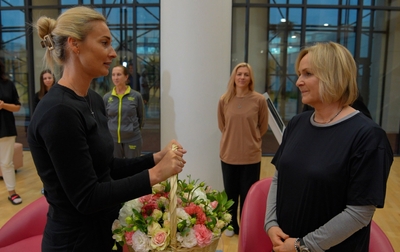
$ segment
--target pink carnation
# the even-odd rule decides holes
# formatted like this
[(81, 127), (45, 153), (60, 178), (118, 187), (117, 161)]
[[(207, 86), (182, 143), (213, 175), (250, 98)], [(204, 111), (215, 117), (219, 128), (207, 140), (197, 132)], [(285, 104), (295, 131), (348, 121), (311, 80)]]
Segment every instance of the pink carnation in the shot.
[(195, 237), (196, 235), (197, 242), (200, 247), (204, 247), (210, 244), (212, 240), (213, 235), (211, 231), (207, 229), (208, 228), (204, 225), (195, 225), (193, 228), (195, 232)]
[(132, 243), (132, 236), (134, 232), (135, 231), (129, 231), (131, 232), (126, 231), (125, 234), (125, 238), (127, 245), (130, 245), (131, 247)]

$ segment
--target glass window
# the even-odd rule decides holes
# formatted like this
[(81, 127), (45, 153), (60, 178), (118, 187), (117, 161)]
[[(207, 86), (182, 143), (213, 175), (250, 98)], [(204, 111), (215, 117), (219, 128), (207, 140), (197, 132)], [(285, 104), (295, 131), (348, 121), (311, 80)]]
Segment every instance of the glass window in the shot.
[(4, 63), (5, 68), (5, 72), (10, 80), (14, 82), (21, 102), (21, 108), (18, 112), (14, 112), (18, 135), (17, 138), (17, 142), (27, 142), (21, 139), (26, 137), (26, 126), (27, 116), (29, 116), (28, 81), (28, 62), (26, 47), (25, 15), (23, 10), (2, 10), (0, 23), (1, 27), (0, 37), (2, 44), (0, 52), (1, 52), (0, 60)]
[(347, 25), (355, 27), (357, 23), (357, 15), (358, 11), (355, 9), (344, 9), (340, 11), (341, 20), (340, 21), (340, 25)]
[(339, 4), (339, 0), (322, 0), (324, 1), (318, 0), (307, 0), (307, 4), (311, 5), (312, 4), (327, 5), (337, 5)]
[(301, 4), (302, 2), (302, 0), (270, 0), (269, 3), (274, 4)]
[[(134, 2), (134, 0), (106, 0), (105, 1), (106, 4), (133, 4)], [(100, 0), (98, 0), (96, 1), (100, 1)], [(104, 0), (101, 0), (102, 1), (104, 1)]]
[(76, 5), (78, 4), (78, 0), (61, 0), (61, 5)]
[(32, 0), (32, 6), (39, 6), (50, 5), (54, 5), (54, 2), (56, 1), (52, 0)]
[(377, 6), (390, 6), (390, 2), (391, 2), (393, 1), (385, 0), (364, 0), (364, 5), (367, 6), (372, 6), (370, 5)]
[(337, 26), (339, 13), (337, 9), (325, 9), (313, 8), (309, 8), (308, 10), (307, 8), (306, 20), (306, 24), (309, 29), (320, 29), (329, 26)]
[(146, 3), (160, 3), (160, 0), (137, 0), (137, 2), (141, 4)]
[(378, 10), (373, 12), (374, 13), (374, 17), (373, 22), (374, 20), (373, 26), (375, 31), (379, 31), (383, 32), (386, 31), (387, 27), (386, 27), (389, 20), (388, 17), (389, 13), (388, 11), (384, 11)]
[(278, 24), (286, 22), (287, 18), (286, 8), (281, 8), (281, 7), (279, 8), (270, 8), (269, 19), (270, 26), (271, 25), (278, 25)]
[(245, 47), (246, 32), (245, 21), (246, 16), (245, 12), (246, 8), (234, 8), (232, 13), (233, 17), (232, 36), (232, 53), (231, 57), (232, 63), (231, 70), (238, 64), (245, 61), (245, 50), (248, 50)]
[(250, 11), (249, 43), (248, 58), (248, 63), (252, 66), (254, 74), (255, 82), (255, 90), (260, 93), (264, 93), (267, 88), (268, 83), (266, 79), (265, 70), (267, 66), (268, 44), (267, 45), (268, 9), (266, 8), (251, 8)]
[(298, 91), (295, 85), (297, 78), (294, 67), (296, 57), (299, 51), (302, 37), (301, 30), (301, 21), (302, 13), (300, 8), (270, 8), (270, 16), (269, 35), (268, 39), (269, 43), (268, 64), (268, 77), (269, 85), (267, 90), (271, 97), (281, 116), (285, 120), (290, 120), (297, 112), (297, 101)]
[(0, 6), (3, 7), (9, 7), (20, 6), (24, 6), (24, 0), (14, 0), (10, 1), (0, 1)]
[(347, 5), (358, 5), (358, 1), (360, 0), (345, 0)]

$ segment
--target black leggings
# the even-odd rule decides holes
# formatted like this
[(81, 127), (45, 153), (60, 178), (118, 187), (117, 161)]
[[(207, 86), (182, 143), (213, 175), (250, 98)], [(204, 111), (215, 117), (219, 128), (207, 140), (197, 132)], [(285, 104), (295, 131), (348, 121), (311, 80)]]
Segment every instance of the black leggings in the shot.
[(235, 202), (231, 208), (232, 220), (231, 224), (234, 229), (235, 234), (239, 234), (239, 227), (240, 217), (238, 221), (237, 210), (239, 205), (238, 202), (240, 198), (240, 216), (241, 214), (243, 205), (248, 192), (250, 188), (253, 184), (259, 180), (260, 174), (260, 168), (261, 162), (253, 164), (243, 165), (233, 165), (225, 163), (221, 160), (222, 173), (223, 177), (224, 187), (228, 197), (228, 199), (231, 199)]

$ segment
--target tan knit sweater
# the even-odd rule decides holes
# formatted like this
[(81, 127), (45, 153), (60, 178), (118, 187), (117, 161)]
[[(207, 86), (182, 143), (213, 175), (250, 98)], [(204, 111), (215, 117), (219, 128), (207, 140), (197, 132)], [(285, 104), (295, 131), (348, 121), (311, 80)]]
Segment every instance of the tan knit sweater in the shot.
[(262, 95), (254, 91), (243, 97), (235, 97), (227, 104), (225, 104), (221, 96), (218, 106), (218, 122), (219, 128), (222, 133), (220, 144), (220, 157), (223, 162), (230, 164), (253, 164), (261, 161), (261, 153), (262, 137), (266, 132), (268, 128), (268, 109), (266, 101), (263, 95)]

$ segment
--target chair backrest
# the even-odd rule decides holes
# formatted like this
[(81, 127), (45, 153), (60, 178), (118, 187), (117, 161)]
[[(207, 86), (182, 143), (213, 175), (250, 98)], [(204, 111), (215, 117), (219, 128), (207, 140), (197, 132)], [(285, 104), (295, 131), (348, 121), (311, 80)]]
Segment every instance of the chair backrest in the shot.
[(395, 251), (393, 247), (392, 246), (390, 241), (386, 235), (378, 225), (373, 221), (371, 222), (370, 241), (369, 248), (369, 252), (393, 252)]
[(0, 248), (7, 246), (28, 238), (38, 235), (42, 235), (44, 231), (45, 226), (47, 219), (47, 214), (49, 205), (43, 195), (40, 198), (29, 204), (9, 219), (3, 226), (0, 230)]
[(271, 252), (273, 248), (272, 243), (264, 228), (264, 223), (266, 208), (266, 202), (272, 178), (266, 178), (260, 180), (253, 184), (248, 193), (242, 210), (238, 247), (238, 252)]

